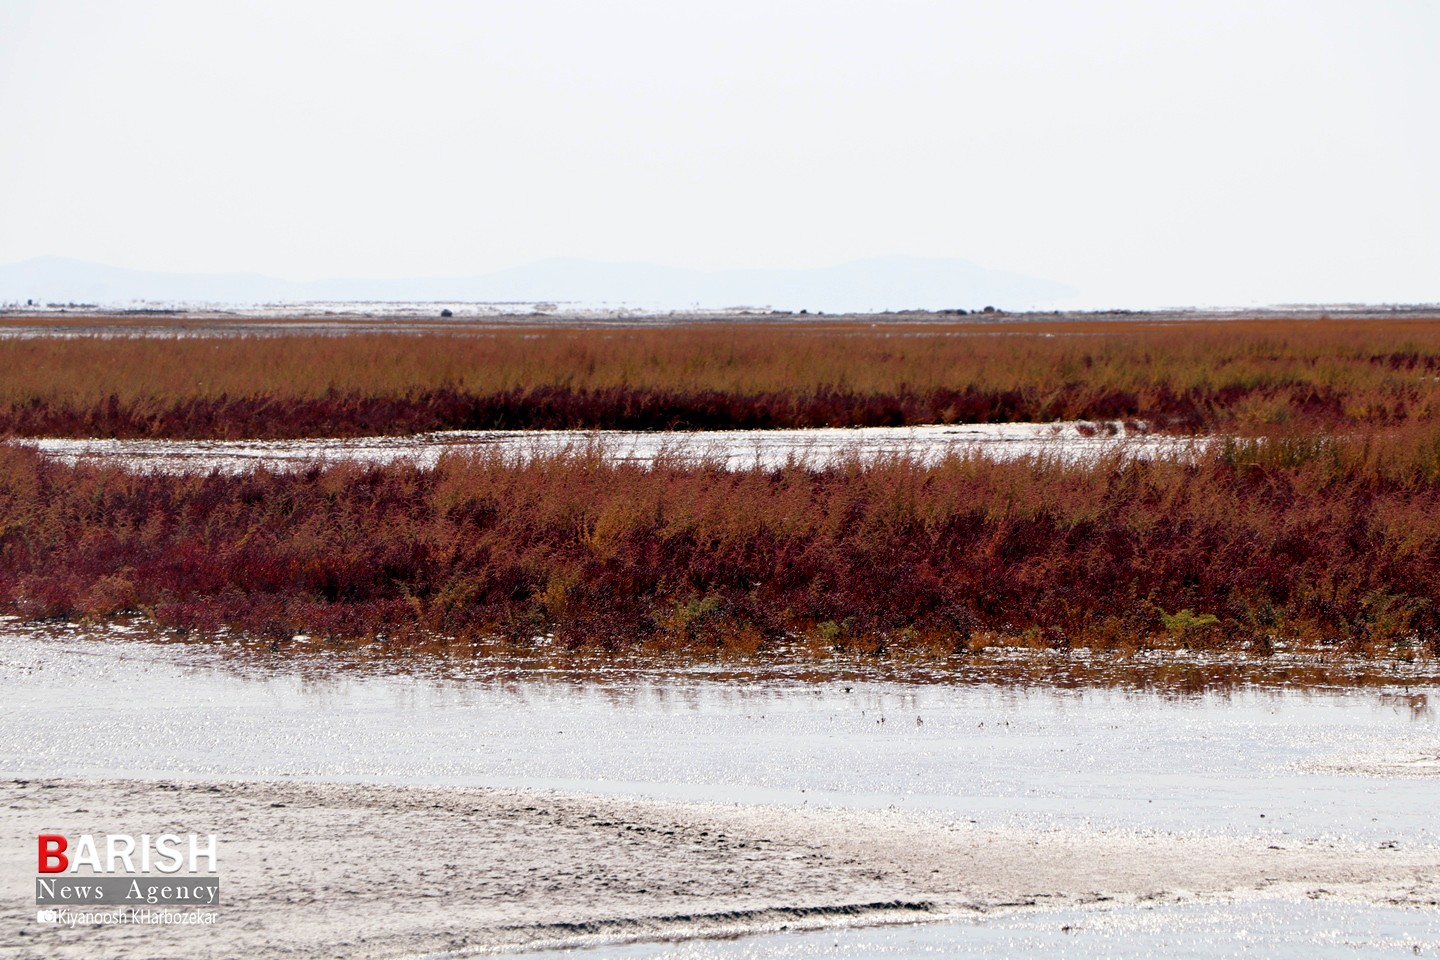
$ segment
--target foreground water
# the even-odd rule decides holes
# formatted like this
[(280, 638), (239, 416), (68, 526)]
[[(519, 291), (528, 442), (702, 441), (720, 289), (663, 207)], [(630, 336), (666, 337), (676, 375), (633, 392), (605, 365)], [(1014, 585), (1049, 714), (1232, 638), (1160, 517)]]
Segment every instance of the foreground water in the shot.
[[(544, 788), (584, 794), (741, 804), (894, 811), (894, 815), (991, 829), (1256, 839), (1286, 850), (1342, 845), (1383, 852), (1440, 850), (1434, 803), (1440, 784), (1440, 721), (1433, 706), (1440, 687), (1425, 679), (1374, 688), (1242, 684), (1192, 692), (1134, 685), (1064, 687), (1006, 680), (1003, 673), (913, 679), (846, 676), (800, 679), (779, 671), (753, 670), (740, 679), (701, 669), (539, 674), (534, 680), (482, 666), (461, 675), (400, 671), (315, 655), (278, 663), (257, 660), (226, 645), (156, 644), (109, 631), (27, 626), (0, 622), (0, 772), (8, 776), (308, 781)], [(578, 958), (804, 958), (1228, 956), (1317, 957), (1440, 955), (1440, 916), (1434, 908), (1257, 897), (949, 915), (923, 925), (775, 932), (731, 939), (657, 943), (600, 943), (562, 954)]]
[(822, 465), (852, 458), (867, 460), (901, 456), (932, 462), (950, 455), (981, 455), (994, 459), (1049, 456), (1071, 461), (1097, 458), (1111, 454), (1145, 458), (1181, 455), (1201, 449), (1204, 439), (1149, 435), (1116, 423), (1060, 422), (826, 429), (659, 432), (559, 430), (447, 431), (410, 436), (343, 439), (194, 441), (84, 439), (30, 439), (19, 441), (63, 462), (119, 463), (141, 470), (176, 472), (217, 470), (234, 473), (260, 466), (270, 469), (295, 469), (316, 464), (342, 462), (385, 464), (404, 460), (430, 467), (444, 454), (478, 454), (519, 461), (568, 452), (593, 453), (613, 462), (652, 464), (660, 459), (719, 462), (732, 469), (751, 467), (774, 468), (793, 461)]
[(429, 677), (378, 670), (298, 673), (224, 655), (223, 648), (155, 644), (69, 632), (44, 632), (11, 624), (0, 636), (0, 771), (18, 775), (329, 780), (395, 784), (536, 787), (633, 797), (887, 809), (1002, 826), (1114, 829), (1267, 836), (1286, 842), (1331, 838), (1363, 843), (1440, 844), (1433, 806), (1440, 784), (1440, 728), (1431, 687), (1368, 690), (1249, 687), (1192, 694), (1143, 689), (876, 680), (801, 681), (758, 674), (747, 683), (717, 682), (700, 673), (632, 672), (616, 678), (554, 675), (540, 680)]

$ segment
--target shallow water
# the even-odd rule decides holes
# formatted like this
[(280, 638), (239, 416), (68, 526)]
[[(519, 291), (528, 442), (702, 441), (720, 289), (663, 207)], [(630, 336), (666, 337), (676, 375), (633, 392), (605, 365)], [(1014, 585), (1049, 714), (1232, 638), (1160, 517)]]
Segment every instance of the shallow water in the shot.
[(171, 645), (9, 625), (0, 628), (0, 771), (7, 775), (280, 779), (545, 788), (634, 797), (879, 809), (993, 826), (1109, 829), (1269, 837), (1279, 845), (1333, 838), (1370, 845), (1440, 846), (1433, 806), (1440, 780), (1440, 720), (1432, 706), (1440, 688), (1308, 689), (1257, 686), (1190, 694), (1141, 689), (925, 683), (890, 680), (799, 681), (757, 670), (749, 682), (715, 681), (698, 672), (631, 672), (609, 681), (552, 674), (533, 681), (437, 678), (358, 668), (323, 677), (260, 666), (211, 646)]
[(404, 460), (430, 467), (444, 454), (482, 454), (521, 460), (566, 452), (593, 451), (614, 462), (650, 464), (661, 458), (722, 462), (727, 468), (778, 467), (795, 460), (819, 466), (851, 458), (871, 459), (902, 456), (933, 462), (949, 455), (976, 454), (999, 460), (1041, 455), (1070, 460), (1094, 459), (1110, 454), (1147, 458), (1198, 451), (1206, 441), (1202, 439), (1147, 435), (1115, 424), (1064, 422), (944, 425), (898, 427), (680, 432), (587, 431), (579, 430), (447, 431), (413, 436), (265, 441), (182, 441), (90, 439), (28, 439), (20, 442), (62, 462), (91, 461), (122, 464), (141, 470), (173, 472), (241, 472), (261, 465), (269, 469), (292, 469), (327, 462), (389, 463)]
[(1365, 905), (1331, 901), (1292, 901), (1262, 898), (1242, 901), (1052, 910), (1025, 910), (940, 923), (776, 933), (722, 940), (617, 945), (524, 953), (534, 960), (804, 960), (826, 957), (869, 958), (876, 960), (931, 960), (938, 957), (993, 958), (1021, 957), (1147, 959), (1154, 957), (1183, 958), (1251, 957), (1296, 960), (1382, 956), (1440, 956), (1440, 919), (1433, 910)]
[[(574, 302), (519, 301), (501, 302), (449, 301), (311, 301), (262, 304), (229, 304), (194, 301), (140, 301), (60, 308), (0, 306), (0, 339), (63, 338), (140, 338), (175, 339), (377, 334), (400, 335), (474, 333), (517, 327), (655, 327), (708, 322), (773, 323), (793, 322), (796, 318), (764, 309), (738, 308), (722, 311), (696, 310), (658, 310), (641, 306)], [(1194, 318), (1191, 314), (1153, 314), (1152, 322)], [(953, 321), (953, 316), (910, 314), (905, 319)], [(870, 319), (850, 315), (852, 323)]]

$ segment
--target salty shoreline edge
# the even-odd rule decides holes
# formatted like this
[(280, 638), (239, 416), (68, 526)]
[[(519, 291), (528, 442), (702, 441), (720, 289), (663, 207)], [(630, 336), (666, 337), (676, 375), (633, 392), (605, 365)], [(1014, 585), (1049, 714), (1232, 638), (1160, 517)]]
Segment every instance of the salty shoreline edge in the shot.
[[(1017, 908), (1182, 901), (1213, 896), (1294, 896), (1433, 908), (1440, 905), (1440, 849), (1368, 849), (1320, 840), (1297, 840), (1285, 849), (1262, 839), (1143, 833), (982, 828), (887, 812), (649, 801), (540, 791), (277, 782), (7, 779), (0, 819), (0, 885), (7, 922), (0, 949), (18, 957), (150, 956), (461, 957), (509, 950), (935, 919)], [(38, 925), (27, 891), (35, 873), (30, 854), (37, 832), (157, 832), (164, 829), (220, 835), (222, 902), (211, 928)]]

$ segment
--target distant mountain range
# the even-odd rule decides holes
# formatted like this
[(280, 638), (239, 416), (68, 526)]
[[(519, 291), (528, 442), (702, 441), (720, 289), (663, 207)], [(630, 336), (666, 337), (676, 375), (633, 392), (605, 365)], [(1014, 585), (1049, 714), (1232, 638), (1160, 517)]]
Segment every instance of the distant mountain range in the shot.
[(1045, 307), (1075, 294), (1076, 290), (1055, 282), (987, 269), (962, 260), (891, 257), (860, 260), (828, 268), (703, 271), (641, 263), (609, 263), (579, 259), (551, 259), (469, 278), (353, 279), (289, 281), (252, 273), (193, 274), (138, 271), (59, 257), (40, 257), (0, 267), (0, 304), (84, 303), (113, 307), (144, 302), (245, 305), (326, 301), (362, 301), (514, 303), (547, 302), (593, 306), (630, 306), (649, 309), (717, 309), (745, 306), (799, 311), (852, 312), (915, 309), (975, 309), (992, 304), (1005, 310)]

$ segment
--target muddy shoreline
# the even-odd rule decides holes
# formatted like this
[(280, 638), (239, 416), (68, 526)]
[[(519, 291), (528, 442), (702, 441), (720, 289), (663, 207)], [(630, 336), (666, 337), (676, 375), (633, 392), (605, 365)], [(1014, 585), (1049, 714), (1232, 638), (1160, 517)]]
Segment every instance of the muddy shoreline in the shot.
[[(1283, 846), (1261, 839), (1192, 837), (1140, 832), (1035, 831), (957, 826), (891, 813), (646, 801), (544, 791), (393, 787), (287, 782), (194, 782), (11, 778), (0, 817), (0, 882), (8, 921), (0, 948), (16, 957), (392, 957), (489, 952), (531, 946), (712, 935), (870, 922), (920, 921), (967, 913), (1096, 903), (1179, 902), (1198, 897), (1266, 894), (1422, 906), (1440, 905), (1440, 850), (1362, 847), (1312, 839)], [(70, 928), (36, 923), (31, 897), (33, 836), (50, 828), (69, 832), (194, 831), (220, 834), (222, 904), (211, 928), (106, 926)]]

